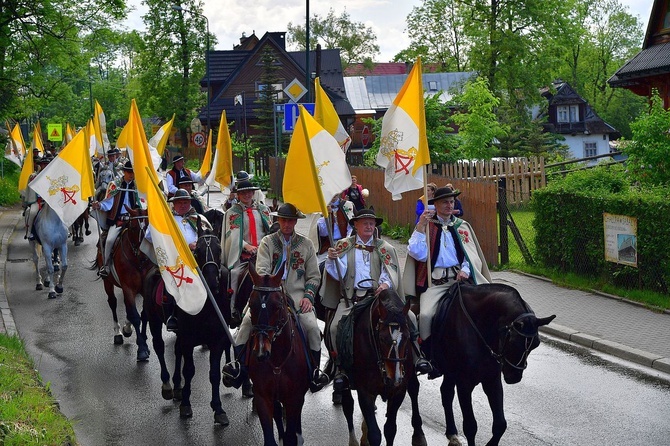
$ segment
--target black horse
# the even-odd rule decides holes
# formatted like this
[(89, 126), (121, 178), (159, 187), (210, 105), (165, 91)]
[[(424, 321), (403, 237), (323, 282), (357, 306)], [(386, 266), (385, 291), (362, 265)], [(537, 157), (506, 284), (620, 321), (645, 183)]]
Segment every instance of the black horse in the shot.
[(461, 445), (454, 419), (452, 404), (456, 388), (463, 417), (463, 430), (469, 446), (475, 445), (477, 424), (472, 406), (471, 392), (480, 382), (488, 399), (493, 415), (492, 437), (487, 444), (493, 446), (498, 444), (507, 427), (504, 413), (501, 374), (509, 385), (521, 382), (530, 352), (540, 345), (538, 327), (549, 324), (555, 317), (537, 318), (531, 308), (514, 288), (503, 284), (484, 284), (479, 286), (467, 285), (455, 285), (451, 290), (453, 297), (445, 314), (438, 311), (432, 325), (432, 348), (430, 353), (437, 366), (444, 374), (441, 392), (446, 421), (446, 434), (450, 446)]
[[(196, 315), (187, 314), (177, 307), (175, 311), (178, 321), (177, 339), (175, 345), (175, 369), (172, 380), (174, 388), (169, 383), (170, 377), (164, 357), (165, 347), (162, 337), (162, 326), (169, 315), (165, 314), (155, 298), (155, 286), (148, 284), (150, 298), (144, 299), (144, 307), (153, 339), (153, 345), (161, 366), (162, 398), (180, 400), (180, 416), (185, 419), (193, 415), (190, 401), (191, 383), (195, 373), (193, 354), (194, 348), (200, 344), (208, 347), (210, 364), (209, 377), (212, 389), (210, 405), (214, 412), (214, 422), (225, 426), (229, 424), (228, 417), (223, 409), (219, 391), (221, 379), (221, 359), (224, 352), (230, 350), (230, 341), (210, 299), (206, 300), (202, 310)], [(198, 241), (194, 252), (195, 258), (222, 314), (229, 308), (226, 298), (227, 271), (220, 268), (221, 246), (219, 239), (215, 234), (203, 230), (199, 222)], [(154, 284), (160, 281), (160, 276), (154, 276)], [(181, 385), (181, 372), (185, 381), (182, 389)], [(184, 370), (180, 370), (182, 357)]]

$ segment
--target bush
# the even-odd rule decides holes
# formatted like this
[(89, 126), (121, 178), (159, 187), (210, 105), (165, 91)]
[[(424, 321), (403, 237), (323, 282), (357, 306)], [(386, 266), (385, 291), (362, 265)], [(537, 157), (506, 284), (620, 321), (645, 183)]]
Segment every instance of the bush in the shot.
[[(576, 273), (626, 287), (636, 287), (641, 283), (641, 288), (667, 293), (670, 280), (670, 254), (666, 249), (670, 242), (670, 227), (664, 222), (670, 211), (670, 188), (636, 188), (629, 185), (621, 168), (611, 169), (601, 167), (568, 175), (565, 179), (553, 181), (549, 187), (534, 192), (532, 202), (535, 213), (534, 221), (536, 253), (539, 260), (549, 267), (556, 267), (563, 271)], [(604, 212), (637, 217), (637, 243), (638, 265), (637, 269), (605, 261), (604, 231), (603, 216)]]

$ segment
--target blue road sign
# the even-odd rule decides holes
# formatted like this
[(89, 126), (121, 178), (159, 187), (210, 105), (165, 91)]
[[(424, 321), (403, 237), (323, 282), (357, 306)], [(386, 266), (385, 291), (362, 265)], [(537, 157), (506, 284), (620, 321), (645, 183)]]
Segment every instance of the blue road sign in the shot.
[[(299, 116), (298, 108), (298, 104), (294, 103), (285, 103), (284, 106), (284, 132), (293, 132), (295, 124)], [(315, 103), (302, 103), (306, 110), (313, 116), (315, 111)]]

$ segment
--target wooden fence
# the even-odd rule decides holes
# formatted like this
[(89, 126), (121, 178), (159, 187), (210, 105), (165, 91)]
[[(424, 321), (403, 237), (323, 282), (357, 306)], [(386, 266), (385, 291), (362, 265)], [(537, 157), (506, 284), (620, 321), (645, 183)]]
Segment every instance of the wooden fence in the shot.
[[(440, 187), (450, 183), (463, 193), (459, 196), (464, 209), (464, 218), (472, 225), (487, 260), (491, 265), (499, 265), (498, 246), (497, 199), (497, 187), (495, 181), (476, 179), (456, 179), (437, 174), (429, 174), (428, 181), (436, 183)], [(350, 166), (351, 175), (356, 175), (361, 185), (369, 190), (370, 195), (366, 200), (366, 206), (374, 206), (376, 213), (392, 226), (409, 224), (413, 227), (416, 220), (415, 210), (417, 201), (423, 193), (422, 189), (404, 193), (401, 201), (393, 201), (390, 193), (384, 188), (384, 169), (366, 167)], [(270, 181), (272, 192), (282, 196), (281, 186), (283, 178), (285, 159), (270, 158)]]
[(528, 201), (533, 191), (546, 186), (544, 157), (534, 158), (519, 158), (485, 161), (481, 160), (467, 161), (461, 161), (451, 164), (437, 165), (432, 171), (448, 178), (468, 180), (472, 179), (497, 182), (503, 178), (507, 181), (507, 204), (519, 204)]

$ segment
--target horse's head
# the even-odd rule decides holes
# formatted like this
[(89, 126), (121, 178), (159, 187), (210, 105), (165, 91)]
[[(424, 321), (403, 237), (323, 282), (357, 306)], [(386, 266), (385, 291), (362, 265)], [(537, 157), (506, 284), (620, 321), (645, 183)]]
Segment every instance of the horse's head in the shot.
[(371, 319), (373, 326), (374, 339), (380, 370), (386, 386), (400, 386), (405, 376), (408, 359), (411, 365), (411, 358), (410, 335), (407, 320), (407, 314), (409, 310), (409, 303), (405, 304), (395, 290), (388, 289), (381, 292), (378, 297), (377, 302), (371, 309)]
[(213, 228), (213, 233), (219, 236), (222, 232), (224, 218), (224, 214), (219, 208), (213, 208), (206, 211), (204, 215), (211, 224)]
[(282, 332), (290, 317), (287, 307), (287, 301), (281, 285), (284, 270), (283, 266), (274, 276), (267, 275), (261, 276), (256, 273), (254, 264), (249, 262), (249, 273), (253, 282), (253, 290), (250, 295), (248, 304), (252, 323), (251, 337), (252, 341), (252, 349), (258, 360), (267, 359), (271, 354), (273, 342)]
[(508, 324), (501, 328), (501, 334), (499, 338), (499, 362), (501, 363), (503, 376), (507, 384), (515, 384), (521, 381), (524, 371), (527, 366), (527, 359), (531, 351), (540, 346), (540, 340), (538, 330), (539, 327), (549, 324), (556, 316), (554, 315), (544, 318), (537, 318), (528, 305), (524, 302), (526, 312), (519, 314)]
[(198, 215), (198, 220), (197, 224), (198, 230), (198, 238), (194, 252), (195, 259), (210, 289), (215, 296), (219, 296), (221, 291), (220, 286), (220, 272), (222, 247), (219, 239), (212, 230), (203, 228), (201, 219)]

